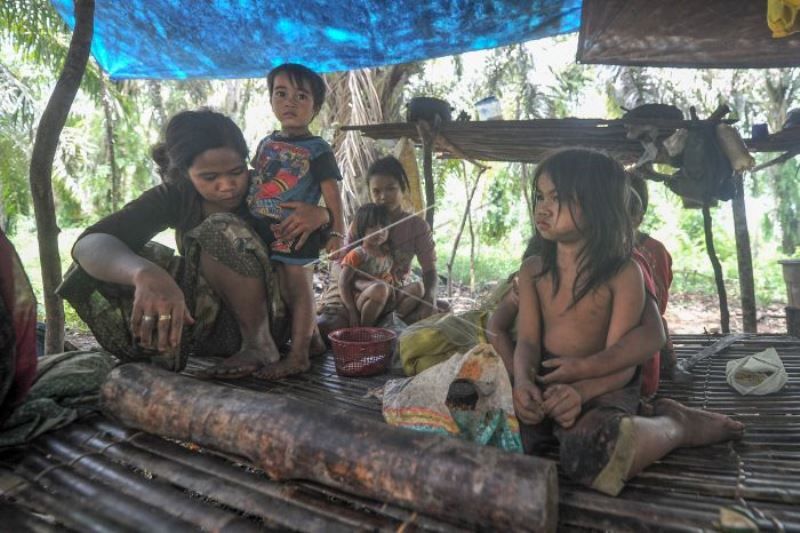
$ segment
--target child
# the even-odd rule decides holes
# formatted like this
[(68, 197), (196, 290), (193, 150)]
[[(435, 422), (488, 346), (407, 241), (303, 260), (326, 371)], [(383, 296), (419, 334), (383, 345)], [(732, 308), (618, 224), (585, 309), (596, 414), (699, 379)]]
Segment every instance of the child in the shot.
[(631, 186), (641, 202), (641, 210), (639, 216), (634, 218), (634, 226), (636, 230), (636, 247), (650, 266), (655, 284), (656, 292), (656, 297), (666, 336), (666, 342), (660, 353), (661, 371), (671, 376), (673, 380), (687, 377), (677, 373), (676, 358), (668, 330), (665, 314), (673, 275), (672, 270), (672, 258), (665, 246), (659, 241), (647, 234), (638, 230), (647, 211), (649, 200), (649, 196), (647, 184), (643, 178), (636, 176), (631, 176)]
[[(270, 249), (270, 257), (280, 265), (282, 288), (292, 315), (291, 349), (287, 358), (258, 372), (256, 376), (267, 379), (275, 379), (307, 370), (310, 366), (309, 351), (313, 332), (315, 327), (312, 280), (312, 274), (305, 266), (316, 261), (322, 244), (334, 258), (343, 245), (344, 226), (338, 182), (342, 179), (330, 146), (319, 137), (310, 135), (309, 125), (322, 106), (325, 96), (325, 83), (320, 76), (304, 66), (293, 64), (283, 64), (272, 70), (267, 76), (272, 108), (281, 125), (281, 130), (271, 134), (261, 141), (253, 161), (254, 176), (248, 196), (249, 211), (256, 217), (255, 227)], [(322, 195), (325, 204), (330, 211), (330, 236), (323, 244), (321, 231), (314, 232), (304, 241), (289, 242), (276, 235), (278, 224), (290, 214), (295, 201), (317, 204)]]
[(604, 377), (548, 386), (540, 390), (533, 380), (542, 356), (552, 358), (583, 358), (617, 342), (623, 335), (637, 325), (646, 301), (641, 272), (631, 258), (634, 236), (627, 203), (628, 183), (622, 166), (601, 153), (584, 150), (564, 150), (542, 161), (535, 175), (535, 224), (542, 241), (541, 254), (524, 261), (519, 276), (519, 299), (518, 338), (514, 356), (514, 402), (527, 454), (535, 451), (543, 439), (549, 437), (553, 422), (558, 426), (553, 434), (559, 439), (561, 465), (567, 476), (605, 493), (617, 495), (627, 480), (677, 447), (704, 445), (739, 437), (744, 427), (728, 417), (685, 407), (667, 398), (655, 402), (653, 418), (636, 417), (639, 405), (640, 367), (628, 367)]
[(385, 307), (374, 303), (379, 302), (388, 302), (392, 290), (393, 280), (392, 272), (393, 262), (390, 250), (387, 244), (389, 219), (389, 213), (385, 206), (369, 203), (360, 207), (356, 213), (353, 225), (355, 229), (355, 242), (359, 244), (347, 254), (341, 262), (342, 268), (339, 279), (339, 288), (343, 303), (348, 313), (348, 321), (350, 327), (375, 325)]

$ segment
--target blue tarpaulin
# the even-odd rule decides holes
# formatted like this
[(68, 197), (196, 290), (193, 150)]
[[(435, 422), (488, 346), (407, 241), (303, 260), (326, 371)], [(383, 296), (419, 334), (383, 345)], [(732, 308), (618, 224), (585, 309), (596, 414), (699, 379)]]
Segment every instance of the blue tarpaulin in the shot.
[[(291, 0), (280, 2), (258, 0), (96, 0), (95, 25), (92, 53), (101, 67), (114, 79), (164, 79), (261, 77), (274, 66), (286, 62), (302, 63), (319, 72), (331, 72), (412, 61), (495, 47), (575, 31), (580, 25), (581, 0)], [(74, 27), (73, 0), (51, 0), (69, 26)]]

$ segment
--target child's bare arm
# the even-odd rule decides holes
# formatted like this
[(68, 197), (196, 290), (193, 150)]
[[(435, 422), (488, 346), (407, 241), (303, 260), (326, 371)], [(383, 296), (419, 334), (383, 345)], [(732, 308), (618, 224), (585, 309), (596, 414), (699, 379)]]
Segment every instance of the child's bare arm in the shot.
[(347, 311), (349, 324), (352, 327), (358, 326), (360, 316), (356, 306), (353, 290), (354, 284), (356, 277), (356, 270), (349, 266), (343, 264), (338, 281), (339, 291), (343, 305)]
[(542, 397), (539, 388), (533, 383), (533, 378), (537, 370), (541, 357), (541, 342), (542, 338), (541, 321), (541, 312), (535, 286), (535, 276), (541, 267), (541, 260), (537, 257), (532, 257), (524, 262), (519, 274), (519, 304), (518, 339), (513, 359), (514, 375), (514, 403), (516, 412), (521, 421), (530, 424), (540, 423), (544, 416), (542, 408)]
[(487, 338), (498, 354), (501, 358), (509, 374), (513, 376), (514, 343), (510, 331), (513, 326), (517, 316), (519, 306), (518, 297), (513, 286), (499, 303), (487, 322)]
[(599, 377), (606, 376), (618, 371), (644, 363), (665, 344), (666, 338), (663, 322), (656, 303), (651, 297), (647, 297), (640, 324), (611, 346), (586, 358), (555, 358), (542, 362), (542, 366), (553, 370), (541, 378), (542, 384), (571, 383), (594, 376)]
[[(332, 231), (344, 236), (345, 229), (344, 224), (342, 201), (338, 181), (333, 179), (327, 179), (320, 182), (321, 191), (327, 208), (330, 209), (333, 218), (330, 222)], [(344, 249), (344, 241), (342, 237), (332, 235), (326, 244), (326, 250), (332, 259), (338, 259), (343, 255)]]

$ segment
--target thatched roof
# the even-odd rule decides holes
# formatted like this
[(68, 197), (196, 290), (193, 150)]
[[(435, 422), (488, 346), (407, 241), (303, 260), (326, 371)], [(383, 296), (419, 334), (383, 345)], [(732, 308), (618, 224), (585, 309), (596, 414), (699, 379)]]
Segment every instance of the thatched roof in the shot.
[(748, 0), (609, 0), (584, 0), (577, 60), (582, 63), (701, 68), (764, 68), (800, 66), (800, 33), (775, 40), (767, 23), (767, 2)]
[[(565, 118), (510, 121), (458, 121), (442, 123), (433, 149), (446, 157), (455, 157), (477, 161), (538, 162), (551, 151), (567, 147), (584, 147), (606, 151), (624, 163), (631, 163), (639, 160), (643, 150), (641, 143), (627, 138), (625, 125), (655, 125), (666, 135), (677, 128), (689, 126), (692, 121), (640, 119), (610, 120)], [(415, 123), (390, 123), (386, 124), (343, 126), (343, 130), (360, 132), (364, 135), (376, 140), (408, 137), (418, 144), (422, 142)]]

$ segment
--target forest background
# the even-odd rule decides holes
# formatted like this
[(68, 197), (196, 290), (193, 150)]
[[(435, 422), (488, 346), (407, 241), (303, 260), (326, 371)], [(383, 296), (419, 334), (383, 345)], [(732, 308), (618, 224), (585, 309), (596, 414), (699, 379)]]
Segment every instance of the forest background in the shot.
[[(373, 143), (355, 134), (338, 132), (339, 125), (403, 121), (406, 101), (415, 96), (437, 96), (448, 100), (455, 110), (477, 119), (474, 103), (492, 94), (501, 101), (504, 119), (564, 118), (619, 118), (624, 111), (645, 103), (671, 103), (687, 112), (691, 105), (704, 117), (724, 102), (732, 109), (737, 129), (747, 138), (753, 123), (768, 123), (770, 131), (778, 131), (798, 99), (800, 69), (735, 70), (637, 68), (579, 65), (574, 62), (577, 35), (570, 35), (408, 64), (325, 75), (331, 93), (312, 129), (333, 143), (345, 178), (344, 191), (349, 209), (367, 197), (363, 174), (370, 157), (392, 151), (392, 143)], [(82, 228), (117, 209), (160, 181), (148, 153), (169, 117), (180, 110), (208, 106), (230, 115), (242, 128), (250, 146), (279, 125), (270, 110), (266, 79), (162, 81), (147, 80), (117, 82), (107, 79), (92, 58), (60, 139), (53, 177), (63, 267), (70, 265), (69, 249)], [(46, 0), (16, 0), (0, 4), (0, 225), (17, 247), (41, 302), (41, 283), (28, 169), (36, 126), (60, 71), (71, 34)], [(533, 166), (514, 163), (493, 163), (481, 177), (471, 164), (453, 160), (436, 160), (434, 166), (437, 203), (435, 227), (439, 272), (452, 282), (451, 296), (459, 308), (473, 306), (498, 281), (516, 269), (530, 233), (530, 182)], [(794, 160), (745, 176), (748, 218), (754, 262), (759, 331), (786, 331), (782, 316), (786, 295), (778, 259), (794, 257), (800, 244), (800, 165)], [(650, 183), (650, 206), (642, 229), (663, 242), (672, 253), (675, 276), (668, 315), (673, 331), (696, 333), (717, 328), (719, 319), (713, 273), (705, 248), (701, 211), (683, 208), (681, 200), (659, 183)], [(732, 329), (741, 330), (736, 252), (730, 202), (712, 208), (715, 244), (722, 265), (732, 311)], [(82, 330), (83, 325), (67, 304), (67, 328)], [(157, 237), (164, 244), (175, 245), (170, 231)], [(474, 186), (475, 195), (464, 219), (468, 196)], [(757, 155), (759, 163), (776, 154)]]

